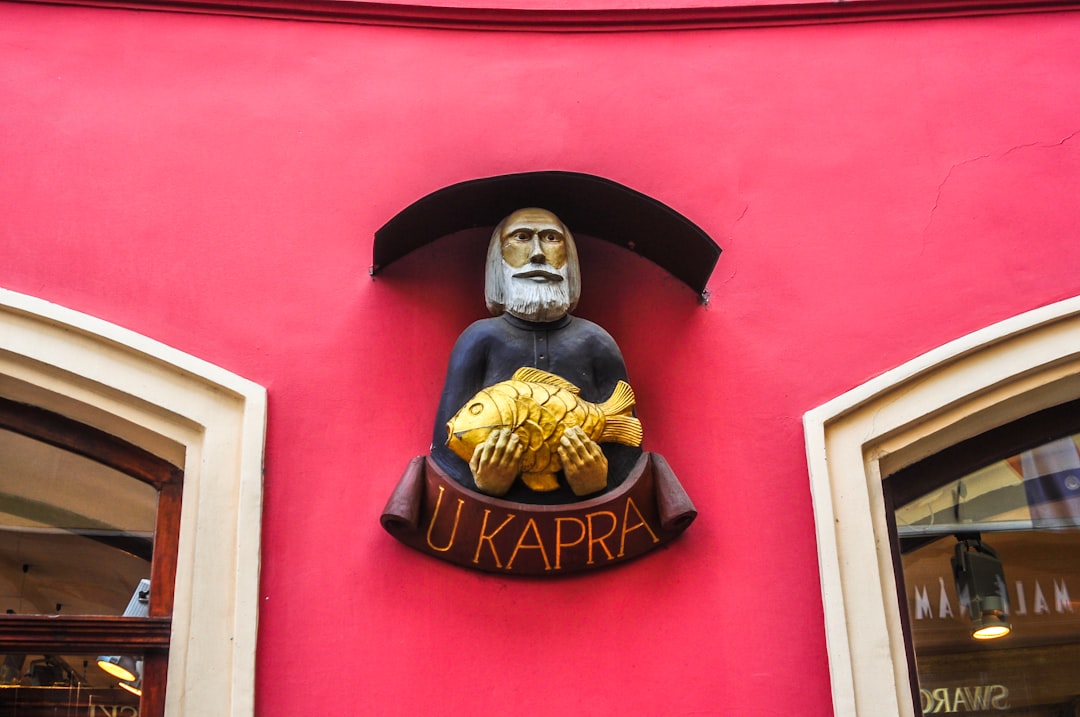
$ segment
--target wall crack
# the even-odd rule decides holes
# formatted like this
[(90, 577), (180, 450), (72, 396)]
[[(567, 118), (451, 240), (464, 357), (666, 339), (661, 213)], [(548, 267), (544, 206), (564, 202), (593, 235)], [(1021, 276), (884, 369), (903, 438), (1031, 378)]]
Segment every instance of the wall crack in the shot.
[(963, 166), (987, 159), (1001, 159), (1015, 152), (1026, 149), (1049, 149), (1062, 146), (1080, 135), (1080, 130), (1077, 130), (1056, 141), (1049, 142), (1040, 141), (1013, 146), (997, 155), (984, 154), (955, 163), (950, 167), (942, 181), (938, 185), (933, 204), (929, 212), (929, 216), (922, 232), (922, 240), (919, 255), (923, 254), (927, 245), (929, 231), (940, 203), (945, 186), (949, 183), (954, 172)]

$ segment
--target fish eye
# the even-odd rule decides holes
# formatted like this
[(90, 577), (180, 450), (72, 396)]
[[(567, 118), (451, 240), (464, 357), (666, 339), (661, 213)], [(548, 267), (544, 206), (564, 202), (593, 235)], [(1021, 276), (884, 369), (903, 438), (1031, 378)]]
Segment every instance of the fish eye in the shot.
[(469, 412), (473, 415), (479, 415), (483, 409), (483, 405), (478, 402), (469, 406)]

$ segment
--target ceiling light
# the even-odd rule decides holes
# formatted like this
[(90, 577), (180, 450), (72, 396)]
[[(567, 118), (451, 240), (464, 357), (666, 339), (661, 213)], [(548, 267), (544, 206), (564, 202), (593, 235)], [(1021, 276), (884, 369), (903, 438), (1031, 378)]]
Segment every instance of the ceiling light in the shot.
[(959, 539), (951, 562), (958, 595), (967, 595), (972, 623), (972, 637), (980, 640), (1000, 638), (1011, 633), (1011, 626), (1006, 618), (1007, 606), (1007, 596), (1002, 564), (996, 552), (977, 537)]

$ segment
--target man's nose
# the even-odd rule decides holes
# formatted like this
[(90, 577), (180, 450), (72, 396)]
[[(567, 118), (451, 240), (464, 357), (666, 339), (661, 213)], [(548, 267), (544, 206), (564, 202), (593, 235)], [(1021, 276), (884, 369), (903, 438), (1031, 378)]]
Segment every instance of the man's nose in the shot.
[(542, 264), (546, 263), (546, 257), (543, 251), (539, 235), (534, 235), (530, 244), (530, 262), (536, 264)]

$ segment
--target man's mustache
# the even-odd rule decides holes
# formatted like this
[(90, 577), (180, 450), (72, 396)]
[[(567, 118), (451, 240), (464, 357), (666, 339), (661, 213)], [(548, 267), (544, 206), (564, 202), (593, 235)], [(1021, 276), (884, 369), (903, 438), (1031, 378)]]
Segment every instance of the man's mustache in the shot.
[(528, 271), (515, 273), (511, 276), (515, 278), (533, 279), (531, 278), (542, 278), (554, 281), (563, 281), (565, 277), (554, 268), (549, 266), (537, 266), (529, 269)]

